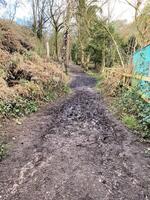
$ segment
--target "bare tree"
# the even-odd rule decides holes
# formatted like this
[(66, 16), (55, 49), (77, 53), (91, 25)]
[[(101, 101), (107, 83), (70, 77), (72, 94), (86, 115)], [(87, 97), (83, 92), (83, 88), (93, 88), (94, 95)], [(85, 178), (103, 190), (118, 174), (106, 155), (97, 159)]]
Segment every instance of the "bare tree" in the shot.
[(134, 19), (135, 19), (136, 28), (138, 32), (139, 36), (139, 38), (137, 38), (139, 43), (141, 46), (145, 43), (144, 41), (145, 37), (144, 39), (144, 34), (141, 29), (140, 26), (140, 20), (139, 15), (140, 17), (141, 13), (142, 0), (135, 0), (132, 4), (131, 1), (127, 0), (124, 1), (129, 4), (135, 11)]
[(33, 21), (33, 26), (32, 24), (33, 28), (33, 30), (36, 34), (37, 30), (38, 16), (38, 13), (39, 1), (37, 0), (32, 0), (32, 7)]
[(33, 31), (38, 35), (36, 36), (40, 39), (42, 39), (43, 35), (43, 30), (45, 26), (46, 22), (47, 23), (49, 19), (47, 15), (47, 0), (32, 0), (32, 5), (33, 21)]
[(22, 3), (21, 1), (17, 0), (15, 0), (15, 1), (13, 5), (11, 10), (10, 11), (10, 18), (9, 16), (11, 23), (14, 21), (16, 14), (17, 10), (20, 6)]
[(5, 14), (4, 14), (6, 18), (10, 20), (11, 23), (14, 21), (16, 16), (17, 10), (22, 4), (22, 0), (18, 0), (12, 1), (10, 0), (7, 4), (6, 1), (2, 1), (4, 0), (0, 1), (0, 4), (6, 6), (7, 5)]
[(8, 5), (7, 4), (5, 0), (0, 0), (0, 5), (4, 6)]
[(72, 18), (75, 13), (75, 12), (78, 2), (77, 0), (67, 0), (67, 4), (66, 13), (64, 24), (64, 63), (66, 75), (68, 73), (68, 69), (70, 60), (70, 45), (71, 29), (71, 22)]
[(120, 50), (116, 40), (114, 36), (111, 32), (108, 25), (106, 24), (109, 24), (111, 22), (112, 18), (113, 11), (117, 1), (115, 0), (113, 1), (113, 5), (111, 7), (111, 2), (110, 0), (106, 0), (104, 1), (102, 6), (107, 5), (108, 11), (108, 16), (104, 18), (106, 19), (103, 21), (103, 19), (101, 24), (102, 26), (103, 27), (110, 37), (112, 41), (113, 42), (117, 52), (120, 62), (120, 63), (123, 68), (125, 67), (122, 54)]
[(61, 1), (58, 2), (53, 0), (49, 0), (49, 13), (48, 11), (49, 15), (50, 22), (54, 30), (55, 42), (55, 55), (57, 60), (59, 60), (58, 43), (58, 38), (59, 32), (63, 29), (64, 25), (63, 18), (65, 11), (65, 7), (63, 6), (63, 2)]

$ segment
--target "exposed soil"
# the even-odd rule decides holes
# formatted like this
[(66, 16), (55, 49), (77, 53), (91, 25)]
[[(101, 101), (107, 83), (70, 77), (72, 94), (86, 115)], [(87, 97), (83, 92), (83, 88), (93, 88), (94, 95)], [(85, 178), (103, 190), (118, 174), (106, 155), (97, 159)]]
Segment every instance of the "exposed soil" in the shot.
[(19, 84), (19, 80), (23, 79), (29, 81), (31, 81), (32, 77), (32, 73), (22, 69), (17, 69), (17, 65), (14, 63), (10, 63), (9, 67), (7, 71), (7, 77), (5, 79), (9, 87), (12, 87), (16, 85), (17, 84)]
[(138, 137), (127, 130), (120, 122), (116, 120), (106, 107), (101, 96), (95, 92), (94, 87), (96, 81), (84, 73), (78, 68), (72, 67), (72, 79), (71, 86), (74, 92), (69, 97), (59, 100), (54, 104), (49, 105), (43, 108), (37, 113), (24, 120), (22, 125), (7, 127), (7, 132), (16, 138), (6, 159), (0, 163), (0, 199), (5, 200), (150, 200), (150, 158), (145, 152), (148, 146), (139, 142)]

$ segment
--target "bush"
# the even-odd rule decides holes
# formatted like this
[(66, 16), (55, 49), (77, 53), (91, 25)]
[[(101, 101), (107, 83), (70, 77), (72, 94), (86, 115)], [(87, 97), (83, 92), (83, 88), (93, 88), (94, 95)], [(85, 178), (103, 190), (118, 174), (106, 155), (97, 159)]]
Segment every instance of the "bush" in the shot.
[[(144, 132), (143, 137), (146, 138), (150, 138), (150, 104), (146, 102), (142, 99), (140, 94), (138, 93), (138, 89), (136, 88), (132, 88), (134, 89), (126, 90), (119, 95), (119, 100), (117, 97), (117, 101), (115, 103), (115, 107), (117, 107), (118, 112), (120, 116), (125, 116), (123, 119), (124, 122), (130, 124), (129, 126), (131, 126), (135, 129), (137, 129), (140, 131)], [(137, 123), (138, 122), (139, 125), (137, 127)], [(137, 121), (136, 123), (136, 119)]]
[[(54, 81), (49, 81), (45, 86), (43, 85), (42, 91), (41, 95), (36, 87), (31, 87), (27, 89), (30, 89), (29, 95), (28, 93), (27, 96), (18, 96), (17, 98), (10, 100), (5, 101), (3, 100), (0, 101), (0, 115), (3, 117), (8, 117), (8, 118), (12, 117), (16, 118), (17, 117), (22, 117), (29, 114), (37, 111), (38, 110), (39, 102), (50, 101), (54, 100), (61, 95), (69, 93), (70, 90), (68, 86), (60, 82), (56, 84)], [(28, 84), (28, 82), (26, 83), (27, 82), (23, 83), (21, 84)], [(33, 86), (32, 85), (29, 85), (29, 86)], [(36, 86), (37, 85), (33, 85), (34, 86)]]
[(21, 117), (25, 115), (29, 114), (33, 112), (36, 112), (38, 108), (38, 106), (37, 102), (32, 100), (19, 97), (15, 100), (5, 102), (3, 101), (0, 102), (0, 115), (4, 117)]

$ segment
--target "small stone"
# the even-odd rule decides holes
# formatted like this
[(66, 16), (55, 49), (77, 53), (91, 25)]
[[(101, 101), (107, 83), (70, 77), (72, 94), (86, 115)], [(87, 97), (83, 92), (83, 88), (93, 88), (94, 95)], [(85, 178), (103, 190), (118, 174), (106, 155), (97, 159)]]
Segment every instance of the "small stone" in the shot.
[(103, 180), (102, 183), (105, 184), (106, 184), (106, 180)]
[(102, 183), (102, 179), (99, 179), (99, 182)]
[(16, 119), (16, 123), (17, 125), (21, 125), (22, 123), (22, 122), (18, 120), (20, 119)]

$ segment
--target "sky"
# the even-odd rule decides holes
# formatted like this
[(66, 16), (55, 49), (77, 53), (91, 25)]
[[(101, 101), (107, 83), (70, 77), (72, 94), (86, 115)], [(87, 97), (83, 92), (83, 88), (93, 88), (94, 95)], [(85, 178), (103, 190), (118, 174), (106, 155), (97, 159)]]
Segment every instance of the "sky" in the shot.
[[(31, 16), (32, 12), (31, 7), (29, 5), (29, 0), (20, 0), (20, 5), (17, 9), (16, 16), (16, 20), (19, 19), (25, 20), (26, 19), (28, 20)], [(7, 7), (5, 8), (0, 8), (1, 10), (0, 16), (5, 18), (6, 16), (7, 18), (9, 16), (9, 12), (8, 11), (12, 6), (14, 4), (15, 0), (5, 0), (7, 3)]]
[[(134, 16), (134, 9), (126, 3), (125, 4), (125, 0), (108, 0), (110, 1), (109, 5), (109, 9), (111, 14), (111, 18), (114, 20), (127, 20), (127, 22), (131, 22), (133, 20)], [(26, 18), (30, 19), (31, 15), (32, 12), (28, 2), (30, 0), (19, 0), (23, 2), (23, 4), (17, 9), (16, 18), (16, 19), (20, 19), (24, 20)], [(1, 16), (8, 16), (7, 8), (1, 8)], [(107, 17), (108, 11), (108, 5), (104, 7), (103, 15), (106, 15)], [(9, 5), (13, 4), (15, 0), (6, 0), (8, 4)], [(135, 0), (130, 0), (133, 1), (135, 2)]]
[(108, 16), (108, 9), (111, 14), (111, 19), (114, 20), (127, 20), (125, 21), (129, 22), (133, 21), (134, 15), (134, 9), (125, 2), (125, 0), (110, 0), (108, 6), (107, 4), (104, 8), (104, 15)]

